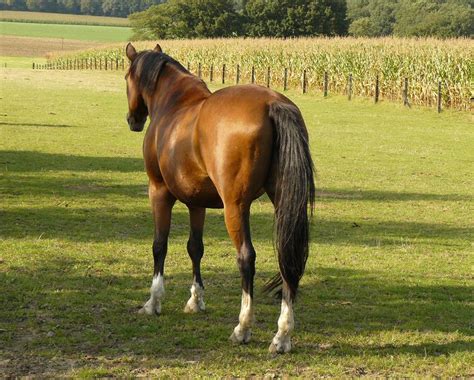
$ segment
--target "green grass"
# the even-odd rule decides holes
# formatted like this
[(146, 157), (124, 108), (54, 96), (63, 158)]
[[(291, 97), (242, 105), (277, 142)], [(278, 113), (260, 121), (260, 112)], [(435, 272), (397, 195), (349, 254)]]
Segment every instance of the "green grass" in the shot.
[(27, 69), (32, 68), (32, 63), (39, 64), (47, 64), (47, 59), (40, 57), (14, 57), (0, 56), (0, 67), (5, 68), (6, 64), (6, 68), (18, 68)]
[(251, 220), (253, 240), (257, 251), (256, 324), (252, 343), (236, 347), (227, 340), (239, 317), (240, 283), (234, 255), (219, 209), (207, 214), (203, 268), (208, 311), (199, 315), (185, 315), (182, 311), (189, 294), (191, 264), (185, 250), (189, 220), (184, 205), (175, 206), (166, 269), (166, 296), (161, 317), (146, 317), (135, 313), (147, 298), (152, 272), (152, 222), (147, 197), (141, 150), (143, 134), (130, 133), (124, 119), (127, 110), (123, 73), (56, 72), (2, 69), (1, 101), (0, 204), (0, 376), (141, 376), (180, 377), (266, 376), (338, 377), (371, 376), (474, 376), (473, 314), (473, 178), (474, 144), (471, 114), (446, 111), (439, 116), (433, 109), (405, 108), (395, 104), (331, 97), (289, 95), (301, 108), (308, 125), (317, 172), (317, 208), (312, 231), (311, 252), (296, 309), (295, 351), (288, 355), (273, 357), (266, 350), (275, 331), (280, 305), (257, 291), (277, 268), (271, 240), (273, 211), (265, 197), (254, 203)]
[(110, 42), (123, 42), (128, 40), (131, 35), (131, 28), (112, 26), (100, 26), (56, 24), (34, 23), (10, 22), (1, 22), (0, 23), (0, 35), (10, 35), (32, 37), (63, 38), (65, 39)]
[(0, 21), (22, 22), (33, 23), (65, 24), (90, 25), (128, 26), (130, 25), (129, 20), (125, 18), (98, 16), (86, 15), (66, 14), (42, 12), (16, 11), (2, 11), (0, 15)]

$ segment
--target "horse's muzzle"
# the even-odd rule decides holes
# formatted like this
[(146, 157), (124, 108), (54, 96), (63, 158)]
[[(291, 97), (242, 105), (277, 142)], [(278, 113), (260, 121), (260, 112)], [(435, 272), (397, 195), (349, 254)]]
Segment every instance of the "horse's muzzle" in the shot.
[(146, 121), (146, 116), (143, 120), (137, 121), (135, 117), (130, 115), (131, 114), (127, 114), (127, 121), (129, 125), (130, 130), (134, 132), (141, 132), (144, 128)]

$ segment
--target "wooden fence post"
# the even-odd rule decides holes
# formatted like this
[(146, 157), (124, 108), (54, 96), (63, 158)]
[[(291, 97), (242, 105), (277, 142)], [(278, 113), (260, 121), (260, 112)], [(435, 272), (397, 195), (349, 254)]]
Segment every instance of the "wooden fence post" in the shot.
[(199, 62), (198, 65), (198, 77), (201, 78), (201, 70), (202, 70), (201, 66), (201, 62)]
[(441, 81), (438, 81), (438, 91), (437, 108), (437, 112), (440, 113), (441, 113), (442, 109), (442, 100), (441, 95), (442, 97), (442, 92)]
[(377, 103), (378, 103), (379, 97), (379, 77), (377, 74), (376, 78), (375, 89), (375, 93), (374, 102)]
[(108, 69), (108, 59), (109, 58), (105, 57), (105, 64), (104, 68), (105, 66), (105, 71), (109, 70)]
[(306, 72), (306, 68), (303, 72), (303, 81), (302, 85), (303, 89), (303, 93), (304, 95), (307, 91), (307, 80), (306, 76), (307, 76)]
[(236, 84), (239, 84), (240, 80), (240, 66), (241, 65), (237, 64), (236, 69)]
[(214, 75), (213, 70), (214, 72), (213, 68), (213, 64), (211, 64), (210, 69), (210, 81), (212, 84), (213, 80), (213, 75), (214, 77), (213, 73)]
[(353, 73), (349, 74), (348, 85), (348, 100), (350, 101), (352, 98), (352, 74)]
[(324, 97), (327, 97), (328, 95), (328, 73), (326, 70), (324, 73)]
[(268, 67), (267, 72), (267, 88), (270, 88), (270, 83), (271, 69), (272, 68)]
[(188, 62), (187, 65), (187, 70), (190, 71), (190, 62)]
[(34, 71), (35, 67), (35, 62), (33, 62), (32, 64), (32, 68)]
[(121, 59), (121, 65), (123, 71), (125, 69), (124, 58)]
[(256, 67), (252, 66), (251, 79), (251, 83), (254, 84), (255, 82), (255, 68)]
[(288, 73), (288, 68), (285, 68), (284, 71), (284, 83), (283, 90), (286, 91), (287, 91), (287, 87)]
[(222, 84), (225, 84), (225, 80), (226, 68), (226, 64), (223, 64), (222, 71)]
[(404, 83), (403, 96), (404, 106), (406, 106), (410, 107), (409, 101), (408, 98), (408, 78), (406, 78), (404, 79)]

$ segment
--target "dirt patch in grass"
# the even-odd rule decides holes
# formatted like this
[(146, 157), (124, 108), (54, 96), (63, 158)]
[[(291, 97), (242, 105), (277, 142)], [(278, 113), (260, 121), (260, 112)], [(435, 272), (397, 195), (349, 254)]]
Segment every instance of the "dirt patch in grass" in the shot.
[(88, 41), (70, 40), (66, 39), (46, 38), (21, 37), (15, 36), (1, 36), (0, 41), (0, 55), (7, 56), (43, 57), (53, 52), (59, 52), (81, 50), (102, 45), (102, 43)]

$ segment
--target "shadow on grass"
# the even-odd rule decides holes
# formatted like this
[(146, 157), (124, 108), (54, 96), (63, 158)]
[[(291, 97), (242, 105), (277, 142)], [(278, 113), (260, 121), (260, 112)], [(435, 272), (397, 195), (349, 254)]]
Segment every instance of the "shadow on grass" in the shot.
[(4, 122), (0, 122), (0, 126), (4, 126), (33, 127), (38, 127), (59, 128), (79, 128), (79, 126), (69, 125), (63, 124), (43, 123), (20, 123)]
[(83, 171), (87, 172), (100, 171), (135, 172), (144, 172), (144, 164), (142, 158), (117, 157), (97, 157), (70, 155), (55, 153), (46, 153), (34, 151), (0, 151), (0, 165), (8, 165), (8, 172), (30, 172), (49, 171), (53, 170), (79, 172)]
[(435, 194), (423, 193), (401, 192), (397, 192), (369, 190), (355, 190), (333, 189), (324, 189), (321, 191), (317, 192), (317, 200), (330, 201), (351, 200), (358, 201), (381, 201), (385, 202), (416, 201), (433, 201), (437, 200), (444, 201), (473, 201), (474, 197), (468, 195), (454, 194)]
[[(152, 220), (147, 198), (146, 182), (142, 185), (118, 184), (103, 180), (45, 174), (29, 175), (24, 172), (44, 170), (64, 170), (74, 172), (81, 171), (92, 172), (96, 171), (143, 172), (143, 159), (133, 158), (71, 156), (36, 152), (2, 151), (0, 155), (0, 163), (9, 167), (4, 178), (2, 192), (4, 197), (33, 196), (54, 197), (56, 206), (36, 208), (12, 207), (3, 211), (0, 233), (2, 237), (22, 238), (43, 236), (47, 238), (59, 238), (71, 241), (110, 241), (120, 239), (152, 239)], [(313, 240), (321, 244), (347, 244), (369, 246), (400, 244), (405, 238), (415, 243), (429, 240), (444, 245), (459, 244), (474, 232), (472, 227), (455, 227), (443, 224), (390, 221), (379, 222), (375, 221), (319, 219), (315, 217), (312, 229)], [(470, 197), (454, 194), (445, 195), (370, 191), (357, 191), (324, 189), (320, 193), (319, 202), (324, 203), (347, 198), (350, 202), (416, 200), (466, 200)], [(271, 243), (273, 219), (273, 212), (252, 212), (251, 221), (254, 240)], [(188, 215), (181, 209), (174, 209), (172, 237), (185, 239), (188, 234)], [(206, 230), (212, 229), (213, 238), (228, 239), (222, 216), (214, 212), (207, 215)], [(129, 205), (122, 200), (117, 201), (117, 207), (100, 207), (100, 198), (123, 196), (131, 198)], [(87, 202), (91, 199), (96, 207), (69, 207), (70, 203), (79, 200)], [(120, 207), (134, 205), (132, 212)]]
[[(239, 356), (260, 361), (268, 359), (252, 350), (252, 346), (265, 351), (275, 329), (279, 308), (278, 303), (257, 293), (257, 319), (254, 340), (249, 347), (237, 347), (230, 344), (227, 338), (238, 319), (240, 303), (239, 273), (232, 262), (226, 270), (206, 270), (206, 260), (203, 264), (208, 310), (201, 315), (187, 315), (181, 312), (187, 297), (192, 274), (171, 269), (166, 277), (167, 295), (163, 305), (163, 315), (151, 317), (136, 314), (137, 309), (147, 297), (148, 275), (113, 274), (102, 267), (94, 268), (94, 259), (82, 260), (49, 257), (30, 268), (0, 273), (1, 320), (3, 347), (12, 365), (25, 364), (32, 357), (54, 357), (74, 359), (86, 366), (98, 357), (126, 357), (140, 366), (166, 365), (169, 360), (197, 360), (212, 363), (224, 353), (230, 359)], [(468, 322), (474, 311), (469, 302), (472, 298), (472, 289), (467, 286), (408, 285), (398, 280), (391, 281), (375, 272), (330, 268), (318, 268), (316, 277), (306, 281), (295, 310), (297, 322), (295, 357), (311, 355), (334, 357), (360, 355), (390, 357), (396, 355), (409, 354), (425, 358), (470, 351), (473, 342), (458, 339), (448, 343), (429, 342), (412, 344), (410, 334), (438, 332), (472, 334), (472, 326)], [(377, 333), (401, 334), (395, 344), (350, 343), (350, 338), (361, 336), (378, 341)], [(41, 360), (32, 368), (27, 366), (16, 375), (38, 373), (47, 369), (50, 364), (49, 360)], [(257, 286), (272, 274), (258, 271)], [(331, 342), (333, 338), (337, 341), (328, 349), (321, 349), (318, 343)], [(104, 259), (114, 266), (118, 260), (115, 256)], [(142, 361), (143, 358), (155, 358), (150, 362)]]
[[(55, 153), (48, 153), (33, 151), (0, 151), (0, 164), (7, 165), (11, 181), (22, 181), (22, 185), (31, 185), (40, 193), (48, 194), (48, 190), (76, 184), (81, 179), (40, 178), (32, 176), (28, 180), (23, 176), (15, 179), (14, 173), (50, 171), (56, 170), (61, 171), (83, 172), (104, 171), (131, 172), (139, 172), (144, 173), (144, 164), (142, 158), (117, 157), (97, 157), (70, 155)], [(317, 194), (320, 201), (344, 200), (365, 201), (382, 201), (386, 202), (397, 201), (430, 201), (434, 200), (455, 201), (473, 201), (473, 196), (458, 194), (439, 194), (369, 190), (319, 189)], [(116, 194), (122, 193), (108, 187), (103, 190), (103, 194), (111, 193)], [(91, 183), (91, 186), (107, 187), (106, 183)], [(123, 195), (131, 194), (128, 187), (124, 186)], [(88, 192), (84, 191), (74, 195), (86, 196)], [(142, 188), (146, 188), (145, 181)]]
[[(99, 242), (123, 240), (151, 240), (153, 228), (151, 212), (145, 200), (143, 206), (134, 208), (133, 212), (118, 208), (70, 208), (67, 202), (57, 207), (29, 208), (12, 208), (2, 211), (2, 225), (0, 235), (4, 238), (36, 238), (41, 235), (45, 239), (63, 239), (67, 241), (86, 242)], [(359, 221), (356, 228), (353, 221), (314, 218), (312, 225), (312, 240), (318, 244), (371, 246), (398, 245), (403, 243), (418, 244), (458, 245), (465, 243), (467, 236), (472, 236), (474, 228), (468, 227), (455, 227), (444, 224), (390, 221), (379, 222), (375, 221)], [(252, 238), (255, 242), (266, 242), (271, 245), (272, 237), (273, 213), (255, 212), (251, 216)], [(174, 208), (172, 218), (171, 239), (181, 239), (185, 245), (189, 232), (188, 212), (181, 208)], [(205, 231), (212, 231), (213, 239), (229, 240), (221, 212), (208, 212), (206, 218)]]

